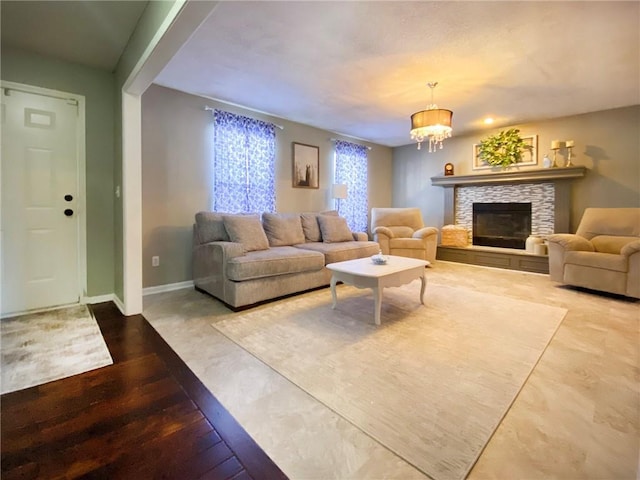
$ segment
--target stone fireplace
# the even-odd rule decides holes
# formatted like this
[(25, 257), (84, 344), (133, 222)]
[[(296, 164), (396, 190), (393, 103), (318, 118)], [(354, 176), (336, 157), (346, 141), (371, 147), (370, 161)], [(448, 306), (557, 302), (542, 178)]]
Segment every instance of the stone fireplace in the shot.
[[(570, 232), (570, 213), (571, 181), (584, 176), (587, 168), (580, 166), (519, 171), (495, 172), (487, 174), (431, 177), (432, 185), (444, 187), (444, 225), (453, 224), (464, 227), (468, 231), (470, 247), (450, 247), (438, 246), (437, 257), (439, 259), (511, 269), (548, 273), (548, 260), (546, 256), (526, 253), (521, 246), (505, 245), (480, 245), (475, 237), (487, 236), (478, 233), (478, 223), (474, 224), (474, 204), (498, 204), (517, 203), (531, 204), (529, 234), (545, 236), (550, 234)], [(525, 232), (520, 232), (517, 236), (523, 237)]]
[[(530, 234), (537, 235), (549, 235), (554, 233), (555, 221), (555, 188), (553, 182), (543, 183), (522, 183), (507, 185), (482, 185), (460, 186), (455, 189), (454, 210), (454, 224), (464, 226), (469, 234), (469, 243), (479, 244), (473, 241), (473, 203), (494, 203), (498, 204), (511, 203), (526, 203), (531, 205), (531, 213)], [(511, 248), (521, 248), (519, 247), (507, 247)]]

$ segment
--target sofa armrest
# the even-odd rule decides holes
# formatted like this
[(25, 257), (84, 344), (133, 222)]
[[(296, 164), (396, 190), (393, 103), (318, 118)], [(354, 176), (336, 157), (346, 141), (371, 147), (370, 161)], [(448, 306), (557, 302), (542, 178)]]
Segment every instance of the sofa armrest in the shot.
[[(221, 283), (225, 280), (226, 272), (226, 263), (232, 258), (245, 255), (245, 250), (242, 244), (234, 242), (216, 241), (194, 246), (192, 253), (194, 283), (198, 287), (209, 291), (209, 288), (205, 286), (212, 283)], [(210, 291), (214, 295), (216, 293)]]
[(215, 255), (221, 255), (223, 260), (245, 255), (246, 251), (241, 243), (222, 241), (215, 241), (194, 247), (194, 252), (198, 251), (198, 255), (205, 255), (208, 253)]
[(626, 295), (635, 298), (640, 299), (640, 240), (636, 240), (624, 246), (621, 251), (621, 255), (627, 256), (628, 265)]
[(392, 231), (387, 227), (383, 226), (379, 226), (374, 228), (372, 233), (375, 235), (377, 234), (384, 235), (389, 238), (394, 238), (394, 235)]
[(353, 237), (355, 241), (368, 241), (368, 237), (367, 233), (363, 232), (352, 232)]
[(628, 257), (632, 255), (637, 252), (640, 252), (640, 240), (636, 240), (629, 243), (622, 248), (620, 254)]
[(418, 230), (417, 230), (413, 233), (412, 238), (420, 238), (425, 239), (427, 238), (438, 234), (438, 229), (434, 227), (424, 227)]
[(583, 237), (573, 234), (554, 234), (549, 236), (547, 240), (549, 244), (554, 244), (559, 246), (566, 251), (586, 251), (591, 252), (596, 251), (592, 243)]
[(389, 242), (391, 238), (395, 238), (393, 232), (388, 228), (384, 226), (378, 226), (373, 229), (373, 237), (374, 241), (380, 245), (380, 250), (383, 254), (388, 255), (390, 254)]

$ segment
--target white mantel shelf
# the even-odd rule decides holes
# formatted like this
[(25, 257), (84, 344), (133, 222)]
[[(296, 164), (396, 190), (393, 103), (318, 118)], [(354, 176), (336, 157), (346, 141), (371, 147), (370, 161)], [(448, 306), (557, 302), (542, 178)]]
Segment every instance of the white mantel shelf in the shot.
[(439, 176), (431, 177), (432, 185), (437, 186), (449, 187), (463, 185), (472, 185), (514, 183), (539, 182), (581, 178), (585, 176), (587, 168), (583, 166), (575, 166), (571, 167), (561, 167), (531, 170), (516, 171), (496, 172), (484, 174), (465, 175)]

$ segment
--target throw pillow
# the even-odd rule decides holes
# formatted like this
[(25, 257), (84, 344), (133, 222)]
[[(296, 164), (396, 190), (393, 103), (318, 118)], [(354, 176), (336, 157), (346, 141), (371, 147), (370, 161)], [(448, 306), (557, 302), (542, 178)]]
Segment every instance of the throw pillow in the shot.
[(300, 217), (305, 238), (307, 242), (322, 242), (322, 235), (319, 227), (318, 220), (318, 215), (325, 215), (338, 216), (338, 212), (334, 210), (319, 213), (317, 212), (306, 213), (302, 213)]
[(263, 227), (269, 242), (269, 246), (286, 246), (298, 244), (306, 242), (299, 214), (285, 214), (263, 213), (262, 218)]
[(321, 231), (323, 242), (328, 243), (335, 243), (353, 240), (353, 236), (348, 226), (345, 218), (331, 215), (320, 215), (317, 217), (319, 226)]
[(270, 246), (259, 217), (254, 215), (247, 216), (223, 216), (224, 226), (232, 242), (241, 243), (246, 251), (250, 251), (267, 250)]
[(225, 228), (223, 220), (224, 214), (220, 213), (206, 211), (203, 211), (196, 213), (195, 218), (198, 234), (198, 239), (201, 244), (217, 241), (229, 241), (229, 237)]

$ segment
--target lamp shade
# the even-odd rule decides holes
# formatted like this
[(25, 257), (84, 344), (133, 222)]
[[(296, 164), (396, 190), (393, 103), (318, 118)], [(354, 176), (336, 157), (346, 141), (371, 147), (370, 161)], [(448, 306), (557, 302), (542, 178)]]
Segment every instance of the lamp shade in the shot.
[(332, 187), (332, 198), (337, 199), (346, 199), (347, 197), (347, 185), (345, 184), (333, 184)]
[(447, 138), (451, 137), (452, 128), (451, 125), (453, 112), (449, 110), (433, 108), (414, 113), (411, 117), (411, 128), (410, 135), (412, 139), (418, 142), (418, 149), (420, 149), (421, 144), (424, 140), (429, 142), (429, 152), (435, 151), (436, 146), (442, 147), (442, 141)]
[(425, 110), (414, 113), (411, 117), (411, 130), (427, 127), (434, 127), (438, 126), (445, 127), (451, 127), (452, 123), (452, 117), (453, 113), (451, 110), (441, 109), (432, 109), (430, 110)]

